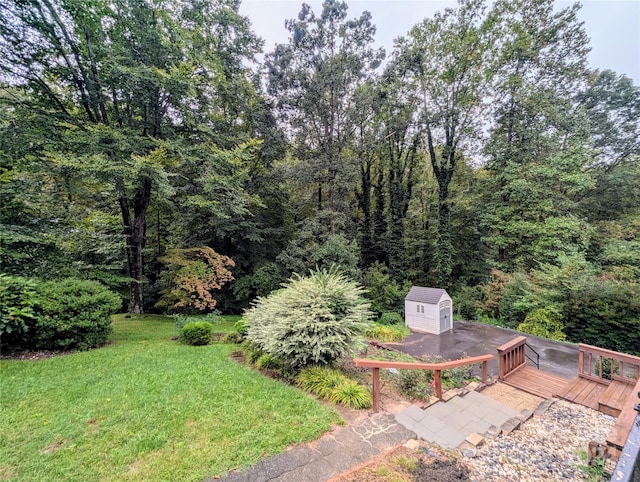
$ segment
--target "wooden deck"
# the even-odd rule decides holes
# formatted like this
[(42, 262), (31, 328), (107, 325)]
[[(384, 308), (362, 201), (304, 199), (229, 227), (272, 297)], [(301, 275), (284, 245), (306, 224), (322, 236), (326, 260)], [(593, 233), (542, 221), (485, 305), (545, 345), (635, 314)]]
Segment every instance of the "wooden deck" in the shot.
[(561, 391), (557, 393), (557, 396), (561, 398), (590, 408), (595, 410), (599, 410), (599, 406), (608, 387), (607, 385), (602, 383), (580, 377), (576, 377)]
[(628, 437), (636, 416), (634, 406), (637, 401), (635, 394), (640, 392), (640, 358), (588, 345), (579, 344), (578, 376), (572, 381), (526, 365), (524, 350), (527, 346), (526, 337), (520, 336), (498, 348), (500, 368), (499, 377), (503, 382), (527, 392), (546, 398), (554, 396), (585, 406), (617, 418), (615, 425), (608, 435), (606, 440), (609, 450), (609, 455), (615, 459), (619, 457)]
[(617, 418), (615, 426), (607, 436), (607, 443), (610, 448), (610, 452), (614, 451), (613, 455), (617, 457), (625, 444), (628, 438), (637, 413), (633, 406), (639, 401), (635, 395), (640, 392), (640, 378), (636, 383), (635, 387), (631, 386), (631, 394), (622, 403), (622, 409)]
[(569, 379), (526, 365), (522, 366), (505, 377), (503, 382), (529, 393), (545, 398), (549, 398), (557, 395), (564, 390), (565, 386), (570, 383)]

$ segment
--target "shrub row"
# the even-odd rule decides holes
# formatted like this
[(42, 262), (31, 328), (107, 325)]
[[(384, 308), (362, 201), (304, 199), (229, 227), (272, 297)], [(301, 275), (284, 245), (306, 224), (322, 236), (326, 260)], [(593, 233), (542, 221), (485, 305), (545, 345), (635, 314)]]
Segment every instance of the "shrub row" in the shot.
[(0, 274), (0, 337), (3, 346), (16, 349), (61, 350), (85, 350), (102, 345), (106, 342), (111, 330), (111, 322), (110, 315), (121, 309), (122, 301), (118, 295), (96, 281), (73, 279), (43, 282), (21, 277), (16, 277)]

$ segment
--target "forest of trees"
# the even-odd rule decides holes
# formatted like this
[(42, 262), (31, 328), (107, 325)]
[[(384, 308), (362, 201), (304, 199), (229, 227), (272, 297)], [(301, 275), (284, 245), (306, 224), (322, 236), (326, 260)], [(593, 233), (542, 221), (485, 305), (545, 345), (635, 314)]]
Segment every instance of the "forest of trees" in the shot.
[(338, 265), (346, 275), (364, 285), (377, 313), (400, 310), (409, 285), (445, 287), (454, 298), (454, 310), (464, 319), (494, 320), (514, 329), (524, 323), (530, 331), (640, 354), (640, 90), (628, 77), (609, 71), (593, 71), (588, 65), (589, 40), (577, 15), (579, 5), (558, 9), (552, 0), (466, 0), (418, 23), (387, 52), (375, 44), (375, 20), (367, 13), (351, 19), (346, 2), (326, 0), (320, 12), (302, 4), (298, 17), (285, 22), (290, 39), (268, 53), (239, 10), (241, 0), (0, 0), (0, 270), (7, 276), (46, 280), (72, 278), (99, 281), (122, 296), (123, 309), (132, 313), (218, 310), (237, 313), (296, 273)]

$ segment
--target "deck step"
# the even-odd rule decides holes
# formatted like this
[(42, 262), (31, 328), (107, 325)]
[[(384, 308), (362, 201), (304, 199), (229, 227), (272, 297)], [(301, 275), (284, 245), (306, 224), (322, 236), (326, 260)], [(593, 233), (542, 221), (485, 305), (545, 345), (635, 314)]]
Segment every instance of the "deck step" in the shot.
[(610, 451), (614, 450), (619, 454), (626, 442), (637, 414), (634, 408), (635, 404), (638, 403), (638, 398), (636, 398), (636, 394), (640, 391), (640, 378), (634, 387), (630, 385), (632, 390), (623, 402), (623, 406), (615, 425), (608, 435), (607, 438), (607, 444), (610, 448)]
[(523, 366), (506, 377), (503, 381), (507, 384), (532, 394), (545, 398), (549, 398), (556, 395), (563, 390), (570, 380), (546, 371), (537, 369), (528, 365)]
[(617, 418), (620, 414), (627, 400), (633, 391), (633, 385), (618, 381), (611, 381), (610, 385), (606, 389), (598, 403), (599, 404), (598, 411)]
[(561, 391), (556, 394), (561, 398), (596, 410), (599, 410), (599, 403), (608, 387), (606, 384), (580, 377), (576, 377)]

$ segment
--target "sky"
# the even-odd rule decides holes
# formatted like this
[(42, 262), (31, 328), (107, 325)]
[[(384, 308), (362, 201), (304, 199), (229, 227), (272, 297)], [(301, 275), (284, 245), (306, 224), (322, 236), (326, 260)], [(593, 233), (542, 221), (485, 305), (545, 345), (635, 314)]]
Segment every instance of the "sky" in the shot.
[[(583, 0), (579, 17), (584, 23), (587, 34), (590, 38), (591, 51), (588, 58), (590, 68), (602, 70), (609, 69), (619, 74), (624, 74), (633, 79), (635, 85), (640, 86), (640, 0)], [(428, 0), (346, 0), (349, 7), (349, 18), (359, 17), (363, 10), (371, 11), (373, 23), (377, 26), (376, 44), (385, 48), (388, 55), (391, 51), (394, 39), (407, 33), (411, 27), (426, 17), (431, 17), (433, 13), (448, 7), (455, 7), (456, 1)], [(286, 19), (295, 18), (300, 10), (303, 0), (243, 0), (239, 12), (250, 19), (255, 33), (265, 40), (264, 51), (271, 52), (277, 43), (287, 43), (288, 35), (284, 25)], [(321, 1), (305, 0), (317, 14), (321, 12)], [(570, 6), (573, 2), (557, 0), (558, 8)]]

